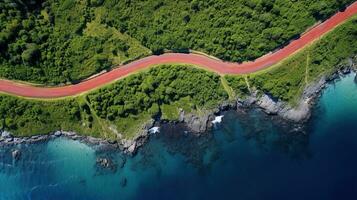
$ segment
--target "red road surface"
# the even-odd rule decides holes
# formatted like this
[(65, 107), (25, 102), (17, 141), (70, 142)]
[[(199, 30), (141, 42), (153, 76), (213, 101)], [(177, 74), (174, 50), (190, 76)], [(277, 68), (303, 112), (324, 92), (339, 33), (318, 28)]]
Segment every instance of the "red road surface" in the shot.
[(111, 71), (93, 78), (74, 85), (71, 85), (59, 87), (38, 87), (14, 82), (7, 80), (0, 80), (0, 92), (26, 97), (39, 98), (53, 98), (77, 95), (84, 92), (97, 88), (114, 81), (129, 74), (149, 67), (153, 65), (175, 63), (182, 63), (196, 65), (211, 71), (221, 74), (242, 74), (254, 72), (268, 67), (278, 62), (291, 55), (298, 50), (302, 48), (318, 38), (338, 25), (342, 23), (357, 13), (357, 2), (355, 2), (346, 9), (345, 11), (337, 13), (323, 23), (313, 28), (307, 32), (298, 39), (293, 41), (283, 48), (273, 53), (268, 54), (251, 62), (240, 63), (232, 63), (216, 60), (205, 56), (193, 54), (170, 53), (157, 56), (150, 56), (116, 68)]

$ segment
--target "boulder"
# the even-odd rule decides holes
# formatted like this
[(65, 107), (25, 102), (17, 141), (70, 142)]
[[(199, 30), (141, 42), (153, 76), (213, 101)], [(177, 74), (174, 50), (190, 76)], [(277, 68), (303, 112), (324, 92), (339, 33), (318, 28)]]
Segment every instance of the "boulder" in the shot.
[(136, 142), (133, 142), (135, 143), (131, 143), (133, 144), (127, 148), (127, 151), (130, 153), (134, 153), (136, 149)]
[(109, 158), (97, 158), (96, 162), (97, 164), (98, 165), (104, 169), (116, 170), (116, 166), (113, 161)]
[(59, 137), (63, 134), (62, 133), (61, 131), (56, 131), (54, 134), (54, 136)]
[(9, 144), (13, 142), (13, 138), (11, 137), (7, 138), (5, 138), (5, 143)]

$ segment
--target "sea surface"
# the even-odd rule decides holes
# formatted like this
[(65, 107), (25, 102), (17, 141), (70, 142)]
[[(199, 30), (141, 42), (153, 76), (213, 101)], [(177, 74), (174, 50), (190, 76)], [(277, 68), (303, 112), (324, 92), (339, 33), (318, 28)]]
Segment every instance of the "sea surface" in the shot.
[[(0, 199), (66, 199), (176, 199), (213, 199), (272, 200), (282, 199), (297, 200), (322, 199), (357, 200), (357, 85), (353, 80), (355, 75), (349, 75), (326, 88), (316, 105), (311, 119), (306, 126), (302, 128), (267, 116), (258, 110), (237, 113), (232, 111), (224, 114), (222, 123), (216, 125), (213, 130), (203, 136), (198, 137), (186, 132), (183, 125), (172, 126), (168, 125), (161, 126), (161, 133), (153, 136), (145, 146), (133, 157), (123, 156), (120, 152), (91, 147), (76, 141), (59, 138), (45, 143), (0, 149)], [(113, 168), (104, 170), (96, 164), (97, 158), (107, 158), (113, 161)], [(14, 161), (10, 153), (13, 149), (20, 149), (22, 153), (20, 161)]]

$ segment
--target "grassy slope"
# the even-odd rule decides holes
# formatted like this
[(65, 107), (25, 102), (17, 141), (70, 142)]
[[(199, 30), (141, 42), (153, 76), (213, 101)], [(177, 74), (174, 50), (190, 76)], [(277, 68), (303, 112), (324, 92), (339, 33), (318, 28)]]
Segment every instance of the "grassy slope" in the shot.
[[(323, 76), (327, 76), (336, 71), (336, 66), (347, 58), (357, 54), (357, 16), (350, 20), (329, 33), (316, 42), (287, 59), (272, 67), (262, 71), (248, 75), (248, 82), (250, 86), (262, 91), (270, 94), (275, 97), (288, 102), (292, 105), (295, 105), (299, 99), (305, 87), (312, 82), (319, 80)], [(244, 76), (227, 76), (228, 84), (238, 93), (246, 93), (247, 84), (244, 84)]]

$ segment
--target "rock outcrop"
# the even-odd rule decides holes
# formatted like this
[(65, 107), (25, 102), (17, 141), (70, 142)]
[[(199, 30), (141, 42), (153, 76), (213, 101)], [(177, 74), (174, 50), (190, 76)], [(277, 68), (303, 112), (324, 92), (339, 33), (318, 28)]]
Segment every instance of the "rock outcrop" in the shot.
[(212, 125), (211, 120), (214, 119), (214, 111), (209, 111), (207, 110), (202, 113), (198, 114), (190, 113), (185, 114), (184, 110), (180, 109), (179, 120), (179, 122), (184, 123), (185, 123), (190, 130), (194, 133), (202, 133), (207, 131)]
[(117, 167), (117, 166), (113, 161), (112, 159), (108, 158), (97, 158), (96, 162), (98, 166), (104, 169), (107, 169), (112, 171), (116, 171)]
[(301, 122), (305, 121), (310, 117), (311, 113), (311, 105), (314, 99), (319, 95), (321, 90), (325, 87), (326, 81), (325, 77), (324, 77), (314, 84), (309, 85), (311, 86), (306, 87), (300, 100), (296, 106), (292, 106), (285, 102), (279, 100), (275, 100), (268, 95), (264, 94), (257, 100), (256, 105), (260, 107), (265, 113), (272, 115), (278, 115), (287, 120), (290, 120), (296, 122)]

